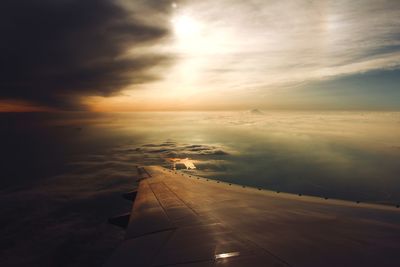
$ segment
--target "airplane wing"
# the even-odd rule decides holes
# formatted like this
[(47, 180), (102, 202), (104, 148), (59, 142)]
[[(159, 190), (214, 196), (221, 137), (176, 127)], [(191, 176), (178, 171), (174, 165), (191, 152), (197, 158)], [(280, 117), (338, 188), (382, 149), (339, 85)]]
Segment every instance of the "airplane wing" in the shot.
[(127, 228), (125, 240), (113, 254), (105, 266), (177, 266), (182, 267), (235, 266), (300, 266), (304, 267), (325, 266), (400, 266), (400, 208), (360, 203), (281, 193), (236, 185), (175, 172), (161, 167), (155, 166), (143, 170)]

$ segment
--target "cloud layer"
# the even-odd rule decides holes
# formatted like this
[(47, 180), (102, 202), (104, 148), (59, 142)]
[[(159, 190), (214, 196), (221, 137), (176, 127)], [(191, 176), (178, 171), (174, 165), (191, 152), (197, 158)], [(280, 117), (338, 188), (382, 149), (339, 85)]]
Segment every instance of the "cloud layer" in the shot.
[[(23, 0), (4, 0), (0, 12), (1, 55), (0, 72), (0, 100), (20, 101), (29, 107), (29, 102), (59, 108), (79, 108), (82, 102), (92, 109), (101, 111), (203, 109), (241, 109), (256, 106), (267, 108), (319, 108), (325, 104), (319, 97), (291, 89), (295, 87), (313, 87), (312, 83), (330, 80), (339, 82), (335, 87), (341, 86), (341, 77), (397, 70), (400, 65), (400, 23), (397, 18), (400, 11), (400, 5), (397, 0), (315, 1), (304, 0), (260, 1), (227, 1), (175, 1), (174, 6), (171, 1), (86, 0), (35, 1)], [(358, 95), (360, 90), (347, 83), (343, 92), (329, 94), (332, 106), (342, 108), (341, 101), (348, 93)], [(385, 90), (386, 98), (377, 100), (374, 106), (385, 107), (387, 99), (393, 99), (394, 90)], [(358, 106), (362, 109), (371, 106), (361, 101)], [(320, 88), (318, 92), (326, 92), (331, 90)], [(311, 100), (303, 104), (305, 96)], [(359, 102), (355, 97), (351, 102)]]
[(399, 165), (400, 149), (400, 113), (360, 112), (265, 112), (261, 115), (251, 113), (217, 112), (213, 113), (196, 113), (189, 116), (184, 113), (101, 114), (68, 113), (64, 120), (55, 119), (61, 115), (45, 114), (0, 114), (0, 140), (3, 140), (1, 157), (0, 222), (0, 266), (100, 266), (123, 239), (124, 232), (106, 223), (108, 217), (130, 211), (132, 204), (119, 196), (135, 187), (136, 165), (157, 165), (172, 166), (165, 160), (171, 157), (192, 159), (197, 169), (184, 171), (192, 174), (224, 181), (288, 192), (396, 204), (400, 201)]
[(67, 108), (77, 107), (80, 97), (90, 95), (110, 96), (116, 93), (126, 86), (143, 83), (157, 79), (157, 75), (149, 70), (153, 67), (167, 64), (169, 59), (164, 55), (147, 52), (128, 52), (160, 41), (168, 35), (168, 31), (161, 22), (161, 14), (168, 11), (165, 3), (158, 5), (156, 10), (151, 0), (146, 9), (144, 4), (138, 5), (135, 11), (143, 17), (147, 11), (160, 16), (156, 17), (152, 24), (145, 22), (128, 9), (111, 0), (63, 0), (59, 1), (43, 0), (38, 1), (20, 0), (4, 0), (0, 10), (0, 32), (2, 39), (0, 46), (1, 55), (0, 72), (0, 99), (20, 99), (34, 102), (47, 106)]
[[(174, 65), (166, 79), (151, 85), (145, 93), (136, 95), (126, 101), (141, 103), (157, 103), (154, 108), (159, 109), (160, 104), (167, 109), (248, 109), (256, 106), (266, 108), (302, 108), (301, 100), (306, 96), (292, 88), (313, 82), (340, 79), (341, 77), (386, 70), (400, 69), (400, 21), (398, 17), (400, 10), (399, 1), (394, 0), (380, 1), (369, 0), (355, 1), (318, 1), (300, 0), (264, 1), (260, 0), (244, 1), (220, 0), (222, 1), (186, 1), (179, 6), (172, 15), (174, 40), (170, 45), (169, 49), (178, 55), (180, 60)], [(306, 108), (318, 109), (322, 106), (317, 96), (315, 100), (311, 98)], [(334, 93), (330, 95), (333, 108), (340, 107), (342, 97), (337, 99)], [(350, 83), (340, 95), (345, 97), (347, 93), (354, 94), (353, 88)], [(355, 104), (361, 109), (369, 108), (363, 102), (359, 103), (354, 99)], [(280, 90), (287, 90), (283, 100), (280, 96)], [(321, 95), (330, 90), (320, 88)], [(388, 100), (393, 96), (390, 92), (386, 92)], [(380, 106), (385, 106), (385, 101), (379, 101)]]

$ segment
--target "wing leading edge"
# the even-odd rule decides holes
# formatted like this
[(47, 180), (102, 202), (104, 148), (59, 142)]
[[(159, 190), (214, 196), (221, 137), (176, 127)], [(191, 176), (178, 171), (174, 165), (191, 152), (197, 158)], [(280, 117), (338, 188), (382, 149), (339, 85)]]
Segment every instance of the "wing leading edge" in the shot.
[(377, 205), (359, 204), (336, 200), (325, 200), (313, 197), (302, 197), (234, 185), (174, 172), (154, 165), (141, 172), (146, 174), (140, 181), (138, 190), (129, 221), (125, 240), (107, 262), (105, 266), (308, 266), (399, 266), (400, 261), (397, 256), (400, 249), (400, 214), (399, 209)]

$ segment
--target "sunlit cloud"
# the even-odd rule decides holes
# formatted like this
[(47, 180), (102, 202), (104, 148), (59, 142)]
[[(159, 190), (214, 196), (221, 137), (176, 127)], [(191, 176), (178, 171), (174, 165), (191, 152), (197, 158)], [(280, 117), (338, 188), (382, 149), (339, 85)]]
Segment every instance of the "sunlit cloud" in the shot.
[[(318, 1), (302, 0), (263, 1), (259, 0), (245, 1), (155, 1), (101, 0), (78, 4), (83, 6), (73, 20), (68, 14), (76, 0), (52, 6), (45, 3), (32, 4), (35, 10), (28, 12), (23, 11), (15, 1), (6, 1), (4, 20), (8, 22), (5, 36), (17, 31), (19, 37), (9, 38), (2, 45), (2, 51), (17, 51), (5, 61), (0, 99), (26, 100), (55, 107), (81, 107), (81, 100), (93, 110), (104, 111), (186, 109), (223, 109), (252, 108), (256, 105), (268, 107), (282, 106), (281, 100), (275, 96), (283, 90), (289, 90), (285, 97), (294, 99), (305, 97), (296, 91), (287, 88), (304, 87), (309, 83), (372, 72), (399, 69), (400, 63), (400, 4), (395, 0)], [(55, 23), (45, 23), (40, 21), (36, 24), (19, 23), (18, 17), (6, 15), (18, 12), (27, 20), (34, 19), (47, 9), (53, 12), (65, 9), (65, 25), (58, 25), (54, 17), (43, 17)], [(46, 38), (30, 38), (40, 30), (50, 34), (59, 34), (52, 39), (59, 41), (50, 47)], [(51, 52), (53, 60), (37, 60), (43, 49)], [(32, 51), (14, 45), (15, 38), (17, 43), (30, 43)], [(300, 106), (293, 100), (287, 107), (295, 108)], [(86, 20), (88, 10), (92, 10), (93, 16)], [(309, 108), (317, 107), (310, 101)], [(348, 92), (354, 89), (346, 85)], [(386, 93), (388, 99), (394, 97)]]
[(159, 107), (167, 108), (178, 107), (182, 108), (216, 106), (235, 107), (245, 100), (249, 103), (258, 102), (260, 95), (272, 95), (284, 88), (300, 85), (305, 83), (378, 70), (397, 69), (400, 63), (400, 21), (396, 18), (400, 10), (400, 5), (394, 1), (304, 1), (187, 1), (176, 5), (171, 14), (170, 24), (173, 34), (169, 42), (161, 48), (176, 56), (177, 62), (164, 76), (162, 80), (143, 86), (143, 92), (135, 93), (133, 103), (137, 104), (154, 102)]

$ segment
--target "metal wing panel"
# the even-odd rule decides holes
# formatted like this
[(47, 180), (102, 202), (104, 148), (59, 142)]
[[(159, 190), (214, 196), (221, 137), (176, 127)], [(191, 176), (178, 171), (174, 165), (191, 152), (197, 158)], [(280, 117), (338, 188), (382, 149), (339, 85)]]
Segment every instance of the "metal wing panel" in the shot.
[(138, 190), (138, 194), (135, 200), (132, 210), (127, 230), (126, 239), (130, 239), (147, 234), (168, 230), (174, 228), (159, 202), (156, 196), (151, 189), (148, 183), (145, 181), (140, 183)]
[(212, 180), (180, 174), (158, 167), (146, 167), (149, 177), (140, 182), (137, 199), (134, 205), (127, 234), (127, 239), (113, 257), (118, 254), (119, 262), (131, 261), (140, 238), (163, 235), (163, 237), (155, 238), (158, 249), (141, 255), (150, 259), (134, 266), (212, 266), (399, 266), (397, 256), (400, 246), (400, 213), (398, 209), (382, 206), (350, 203), (345, 201), (331, 200), (285, 194), (228, 184)]

